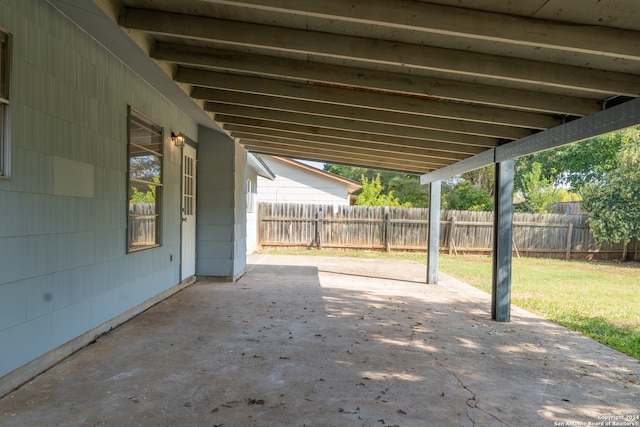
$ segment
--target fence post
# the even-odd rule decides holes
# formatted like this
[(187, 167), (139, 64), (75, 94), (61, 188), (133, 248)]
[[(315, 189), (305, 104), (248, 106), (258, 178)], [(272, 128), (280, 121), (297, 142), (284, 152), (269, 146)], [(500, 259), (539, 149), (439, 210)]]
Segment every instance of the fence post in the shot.
[(572, 235), (573, 229), (573, 223), (569, 223), (567, 238), (566, 243), (566, 249), (565, 260), (570, 260), (571, 256)]
[(267, 205), (265, 205), (258, 203), (257, 222), (257, 248), (260, 249), (262, 248), (263, 236), (263, 214), (262, 207)]
[(627, 260), (628, 248), (628, 244), (627, 242), (623, 242), (623, 249), (622, 256), (622, 260), (625, 261)]
[(391, 232), (390, 227), (390, 215), (389, 208), (385, 206), (384, 211), (384, 220), (383, 224), (384, 230), (384, 242), (385, 250), (388, 254), (390, 251), (390, 236)]
[(322, 248), (322, 243), (321, 239), (322, 231), (322, 224), (323, 218), (322, 209), (318, 209), (320, 210), (315, 214), (316, 220), (316, 228), (315, 232), (316, 236), (316, 241), (317, 249), (321, 250)]
[(455, 249), (454, 236), (454, 234), (456, 226), (456, 218), (457, 217), (453, 216), (451, 217), (450, 230), (449, 237), (448, 254), (451, 255), (453, 250)]

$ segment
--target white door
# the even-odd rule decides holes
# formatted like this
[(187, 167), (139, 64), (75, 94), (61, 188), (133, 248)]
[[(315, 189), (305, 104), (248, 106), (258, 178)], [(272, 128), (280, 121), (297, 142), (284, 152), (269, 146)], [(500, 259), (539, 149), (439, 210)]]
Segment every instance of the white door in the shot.
[(195, 275), (196, 245), (196, 149), (186, 144), (183, 149), (182, 170), (182, 230), (181, 281), (191, 276)]

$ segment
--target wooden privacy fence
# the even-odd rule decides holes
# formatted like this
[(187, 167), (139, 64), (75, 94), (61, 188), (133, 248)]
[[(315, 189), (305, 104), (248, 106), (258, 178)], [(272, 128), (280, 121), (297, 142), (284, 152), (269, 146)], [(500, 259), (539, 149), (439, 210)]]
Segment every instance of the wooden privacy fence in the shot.
[(128, 240), (131, 247), (146, 246), (156, 243), (157, 221), (156, 207), (155, 203), (129, 203), (129, 210)]
[[(351, 206), (313, 205), (286, 203), (260, 203), (258, 214), (258, 244), (263, 247), (313, 247), (324, 248), (399, 251), (426, 251), (428, 220), (428, 210), (420, 208), (402, 208)], [(515, 255), (522, 256), (568, 259), (639, 259), (639, 243), (635, 239), (627, 245), (622, 244), (596, 243), (586, 221), (589, 215), (528, 214), (514, 213), (513, 250)], [(442, 211), (440, 225), (440, 252), (457, 254), (491, 254), (493, 243), (493, 212)]]

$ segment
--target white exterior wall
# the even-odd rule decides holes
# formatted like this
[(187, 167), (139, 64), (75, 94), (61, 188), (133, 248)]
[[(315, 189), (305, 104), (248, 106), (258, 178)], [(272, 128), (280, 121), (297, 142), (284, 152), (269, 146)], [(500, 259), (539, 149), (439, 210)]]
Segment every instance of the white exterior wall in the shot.
[(258, 202), (291, 203), (349, 205), (349, 196), (346, 184), (340, 183), (335, 180), (281, 161), (277, 159), (263, 156), (265, 162), (277, 177), (272, 181), (258, 176)]
[[(257, 248), (257, 213), (258, 209), (257, 202), (258, 204), (257, 194), (258, 176), (256, 172), (253, 168), (247, 168), (247, 180), (251, 180), (252, 184), (252, 196), (247, 195), (246, 231), (247, 235), (246, 242), (246, 249), (247, 253), (253, 253)], [(248, 205), (252, 202), (252, 206)], [(267, 179), (261, 178), (265, 180)]]

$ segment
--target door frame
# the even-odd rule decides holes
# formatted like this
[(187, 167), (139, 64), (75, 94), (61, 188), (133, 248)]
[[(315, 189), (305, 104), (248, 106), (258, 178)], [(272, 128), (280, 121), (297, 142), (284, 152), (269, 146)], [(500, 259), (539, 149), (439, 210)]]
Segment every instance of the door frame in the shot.
[[(179, 188), (180, 194), (179, 222), (180, 226), (180, 251), (179, 276), (181, 282), (195, 275), (196, 269), (195, 265), (197, 256), (196, 252), (197, 212), (197, 145), (187, 138), (185, 146), (180, 149), (180, 184)], [(193, 240), (194, 262), (193, 273), (185, 277), (184, 275), (185, 265), (184, 261), (185, 229), (184, 215), (185, 203), (184, 193), (185, 163), (185, 157), (187, 149), (193, 149), (194, 168), (193, 173), (194, 180), (193, 187), (193, 209), (194, 233)]]

